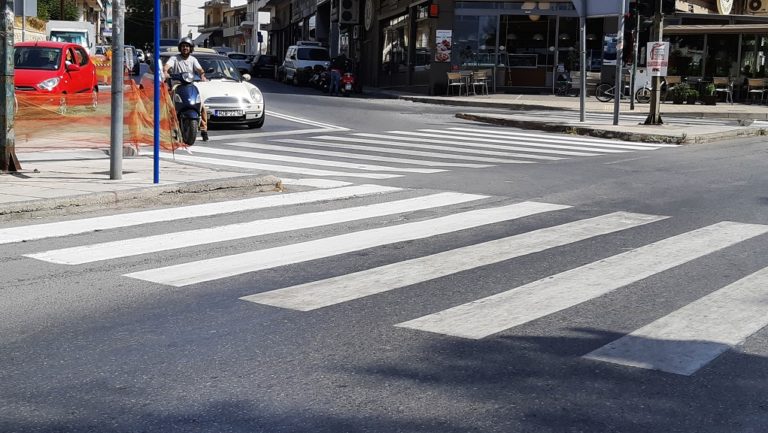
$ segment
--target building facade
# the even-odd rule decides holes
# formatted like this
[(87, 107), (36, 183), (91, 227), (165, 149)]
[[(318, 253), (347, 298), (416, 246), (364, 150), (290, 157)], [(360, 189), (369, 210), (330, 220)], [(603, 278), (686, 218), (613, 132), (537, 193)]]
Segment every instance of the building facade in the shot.
[[(580, 67), (579, 14), (572, 0), (531, 1), (421, 0), (266, 0), (259, 5), (261, 10), (270, 12), (272, 18), (267, 29), (270, 37), (269, 52), (282, 58), (288, 46), (300, 40), (319, 41), (330, 48), (332, 55), (342, 52), (357, 62), (359, 75), (365, 85), (386, 88), (399, 88), (429, 94), (442, 94), (447, 89), (447, 72), (466, 69), (490, 71), (493, 87), (498, 91), (547, 91), (561, 70), (579, 71)], [(665, 14), (663, 38), (671, 43), (670, 74), (701, 77), (714, 76), (738, 77), (745, 73), (763, 77), (768, 53), (768, 1), (740, 0), (675, 0), (673, 12)], [(609, 75), (615, 71), (610, 59), (604, 59), (606, 43), (619, 29), (618, 16), (586, 19), (586, 69), (594, 73)], [(652, 29), (641, 19), (640, 31), (636, 38), (639, 50), (638, 65), (644, 66), (645, 46)]]

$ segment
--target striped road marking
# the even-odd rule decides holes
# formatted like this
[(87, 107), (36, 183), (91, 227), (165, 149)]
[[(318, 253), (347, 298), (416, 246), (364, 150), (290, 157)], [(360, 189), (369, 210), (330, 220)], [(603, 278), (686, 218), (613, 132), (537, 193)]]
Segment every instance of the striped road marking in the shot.
[(555, 205), (532, 202), (525, 202), (505, 206), (469, 211), (416, 222), (384, 227), (356, 232), (305, 242), (250, 252), (126, 274), (126, 276), (147, 281), (179, 287), (232, 276), (351, 252), (399, 242), (419, 239), (514, 219), (550, 210)]
[(0, 244), (26, 241), (84, 233), (95, 231), (152, 223), (207, 216), (257, 209), (363, 196), (373, 194), (388, 193), (402, 190), (398, 188), (375, 185), (357, 185), (341, 188), (262, 196), (247, 199), (161, 209), (57, 222), (0, 229)]
[[(280, 139), (277, 141), (279, 142), (310, 145), (314, 146), (336, 148), (383, 153), (397, 154), (428, 157), (446, 159), (454, 159), (464, 161), (474, 161), (490, 163), (518, 163), (523, 164), (532, 163), (532, 161), (524, 161), (498, 158), (482, 157), (471, 155), (438, 153), (395, 148), (368, 146), (356, 144), (348, 144), (338, 141), (332, 143), (320, 142), (316, 140)], [(335, 140), (335, 137), (330, 136), (326, 136), (325, 140)], [(350, 142), (355, 140), (346, 140)]]
[[(508, 151), (517, 151), (568, 156), (599, 156), (599, 154), (585, 152), (536, 148), (535, 144), (531, 144), (509, 141), (508, 144), (493, 144), (469, 141), (464, 137), (454, 137), (449, 140), (442, 134), (434, 134), (423, 132), (395, 131), (389, 131), (389, 134), (378, 134), (356, 133), (356, 135), (386, 139), (392, 146), (405, 146), (414, 141), (421, 143), (451, 144), (450, 149), (463, 149), (460, 147), (456, 148), (452, 146), (462, 146), (470, 148), (477, 148), (498, 149)], [(464, 151), (469, 153), (470, 149), (465, 148)], [(520, 146), (510, 145), (512, 144), (519, 144)], [(521, 147), (521, 146), (533, 146), (535, 147)]]
[(231, 160), (182, 155), (180, 154), (171, 155), (161, 154), (162, 158), (178, 161), (182, 161), (205, 164), (262, 170), (273, 172), (286, 173), (295, 173), (312, 176), (326, 176), (349, 177), (376, 179), (387, 179), (401, 177), (403, 175), (371, 173), (361, 173), (320, 170), (308, 168), (290, 166), (278, 165), (255, 163)]
[(368, 171), (399, 172), (430, 174), (444, 172), (447, 170), (439, 169), (405, 168), (399, 168), (387, 166), (349, 163), (338, 161), (321, 160), (308, 158), (296, 157), (282, 155), (268, 154), (261, 152), (257, 153), (219, 148), (212, 148), (200, 146), (195, 146), (194, 153), (212, 154), (226, 156), (233, 156), (257, 159), (274, 160), (291, 163), (337, 167)]
[(547, 228), (453, 250), (337, 277), (243, 297), (247, 301), (303, 311), (308, 311), (419, 283), (452, 274), (579, 241), (657, 221), (667, 217), (619, 212)]
[(473, 339), (479, 339), (582, 303), (637, 281), (766, 232), (768, 226), (727, 222), (722, 222), (660, 241), (491, 296), (436, 313), (402, 323), (396, 326)]
[[(423, 140), (415, 139), (416, 142), (401, 143), (392, 141), (391, 137), (386, 135), (378, 134), (359, 133), (352, 137), (320, 136), (313, 136), (312, 139), (332, 140), (348, 142), (371, 144), (377, 144), (387, 146), (407, 146), (413, 148), (418, 148), (434, 150), (443, 150), (456, 153), (468, 153), (476, 155), (485, 155), (509, 157), (515, 158), (520, 157), (532, 159), (536, 159), (557, 160), (562, 158), (527, 154), (523, 154), (504, 151), (495, 151), (465, 148), (461, 147), (438, 145), (422, 144)], [(376, 139), (356, 138), (359, 137), (369, 137), (372, 136), (378, 137), (381, 139)], [(445, 143), (445, 139), (440, 142)]]
[[(452, 163), (402, 158), (386, 157), (374, 155), (344, 152), (329, 151), (313, 149), (283, 146), (244, 142), (236, 142), (234, 143), (227, 143), (227, 146), (241, 147), (244, 148), (297, 153), (305, 153), (313, 155), (331, 156), (349, 159), (362, 159), (366, 160), (388, 162), (437, 167), (451, 167), (474, 168), (481, 168), (492, 167), (492, 165), (482, 164)], [(315, 142), (304, 141), (296, 144), (312, 144)], [(284, 142), (290, 141), (288, 140), (281, 140)]]
[(768, 325), (768, 315), (765, 310), (765, 302), (768, 297), (768, 268), (763, 269), (710, 294), (662, 318), (586, 355), (590, 359), (690, 376), (727, 350), (743, 342), (747, 337)]
[[(644, 150), (655, 149), (661, 147), (678, 147), (678, 145), (672, 144), (631, 142), (627, 141), (576, 137), (564, 135), (554, 135), (525, 133), (512, 131), (489, 129), (478, 130), (485, 134), (499, 136), (512, 139), (523, 139), (533, 141), (539, 141), (550, 142), (555, 141), (563, 143), (571, 142), (576, 144), (583, 143), (590, 145), (613, 147), (638, 150)], [(478, 131), (477, 129), (463, 128), (454, 127), (448, 129), (455, 131), (469, 132)]]
[(267, 219), (203, 229), (191, 230), (117, 241), (53, 250), (25, 255), (28, 257), (59, 264), (73, 265), (195, 246), (303, 229), (426, 209), (458, 204), (486, 198), (487, 196), (446, 192), (431, 195), (383, 203)]

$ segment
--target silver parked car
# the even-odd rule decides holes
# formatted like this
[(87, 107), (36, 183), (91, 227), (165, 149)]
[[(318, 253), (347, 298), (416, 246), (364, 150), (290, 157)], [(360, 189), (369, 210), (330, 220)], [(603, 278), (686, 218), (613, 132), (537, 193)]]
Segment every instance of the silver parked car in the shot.
[(250, 73), (251, 66), (248, 60), (253, 57), (243, 53), (235, 52), (231, 52), (226, 54), (241, 74)]

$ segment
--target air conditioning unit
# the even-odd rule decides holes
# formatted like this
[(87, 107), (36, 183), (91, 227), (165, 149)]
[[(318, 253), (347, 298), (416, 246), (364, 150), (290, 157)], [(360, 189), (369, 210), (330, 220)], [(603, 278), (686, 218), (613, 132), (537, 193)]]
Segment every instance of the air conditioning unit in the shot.
[(747, 13), (754, 14), (768, 14), (768, 0), (746, 0), (746, 4), (745, 10), (746, 8)]

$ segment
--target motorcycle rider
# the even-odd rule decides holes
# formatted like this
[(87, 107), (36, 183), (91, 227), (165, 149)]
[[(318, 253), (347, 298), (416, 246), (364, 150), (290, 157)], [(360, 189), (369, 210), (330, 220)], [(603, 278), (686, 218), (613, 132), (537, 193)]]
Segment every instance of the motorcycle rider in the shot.
[[(205, 76), (205, 72), (197, 59), (190, 54), (194, 51), (194, 44), (191, 38), (185, 37), (179, 41), (178, 46), (179, 54), (169, 58), (164, 67), (164, 72), (167, 76), (169, 72), (173, 74), (178, 74), (186, 72), (197, 72), (200, 77), (201, 81), (208, 81)], [(200, 117), (200, 131), (203, 141), (208, 141), (207, 124), (207, 114), (204, 106), (202, 106)]]

